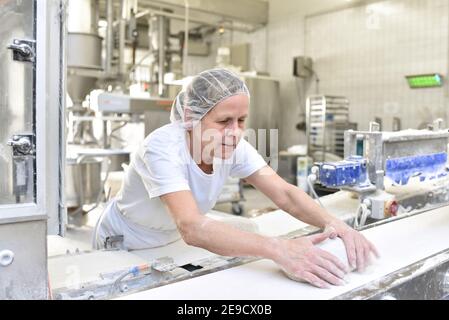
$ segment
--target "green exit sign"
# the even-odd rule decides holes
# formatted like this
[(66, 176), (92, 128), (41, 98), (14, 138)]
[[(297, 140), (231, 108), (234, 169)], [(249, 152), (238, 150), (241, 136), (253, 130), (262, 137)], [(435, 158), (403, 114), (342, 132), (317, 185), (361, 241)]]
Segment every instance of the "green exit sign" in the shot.
[(427, 74), (425, 75), (406, 76), (406, 78), (411, 89), (412, 88), (422, 88), (441, 87), (443, 83), (443, 81), (442, 76), (438, 74)]

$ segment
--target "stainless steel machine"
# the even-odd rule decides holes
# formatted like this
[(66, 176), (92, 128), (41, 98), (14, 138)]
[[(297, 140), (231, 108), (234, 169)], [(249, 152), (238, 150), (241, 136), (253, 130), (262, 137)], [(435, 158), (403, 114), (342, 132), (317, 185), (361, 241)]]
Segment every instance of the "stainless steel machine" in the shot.
[(161, 97), (135, 97), (128, 95), (103, 92), (98, 97), (98, 111), (105, 115), (113, 115), (117, 116), (123, 114), (131, 115), (130, 121), (136, 116), (143, 116), (142, 120), (145, 126), (145, 137), (154, 130), (170, 122), (169, 117), (173, 99)]
[(360, 204), (356, 220), (356, 226), (363, 226), (368, 218), (377, 220), (384, 219), (428, 207), (442, 205), (449, 201), (449, 185), (447, 164), (449, 131), (440, 127), (441, 122), (437, 122), (434, 126), (426, 130), (407, 130), (395, 132), (379, 132), (377, 123), (371, 123), (371, 130), (367, 132), (349, 130), (345, 132), (345, 160), (338, 162), (327, 162), (317, 163), (312, 169), (311, 180), (327, 187), (337, 188), (352, 192), (358, 197)]
[[(180, 299), (187, 296), (182, 293), (189, 288), (189, 296), (198, 299), (209, 297), (220, 299), (226, 298), (226, 283), (237, 280), (238, 298), (285, 299), (380, 299), (385, 300), (408, 299), (446, 299), (449, 295), (449, 250), (447, 246), (449, 226), (448, 214), (449, 188), (447, 161), (449, 131), (441, 128), (441, 122), (437, 121), (428, 130), (406, 130), (392, 133), (379, 131), (377, 124), (372, 123), (370, 131), (363, 132), (350, 130), (345, 132), (345, 161), (316, 163), (311, 180), (317, 181), (326, 186), (343, 189), (339, 193), (321, 198), (321, 203), (336, 215), (340, 206), (347, 212), (340, 217), (348, 223), (355, 221), (355, 226), (376, 244), (384, 258), (369, 272), (362, 275), (355, 274), (344, 288), (335, 287), (326, 292), (290, 282), (278, 276), (277, 268), (272, 262), (265, 260), (228, 259), (219, 257), (192, 262), (192, 268), (175, 263), (173, 259), (163, 258), (147, 265), (139, 279), (153, 279), (145, 284), (147, 291), (130, 295), (129, 299), (163, 299), (169, 297)], [(292, 231), (283, 236), (294, 237), (310, 233), (315, 229), (308, 227), (292, 227)], [(138, 276), (126, 290), (118, 284), (117, 295), (139, 291), (134, 288)], [(404, 238), (420, 232), (433, 235), (426, 237), (418, 236), (403, 242)], [(204, 293), (206, 283), (215, 288), (213, 292)], [(159, 287), (157, 279), (163, 279), (164, 287)], [(265, 279), (266, 273), (270, 273), (270, 277)], [(267, 283), (272, 290), (266, 290)], [(272, 224), (280, 223), (273, 219)]]

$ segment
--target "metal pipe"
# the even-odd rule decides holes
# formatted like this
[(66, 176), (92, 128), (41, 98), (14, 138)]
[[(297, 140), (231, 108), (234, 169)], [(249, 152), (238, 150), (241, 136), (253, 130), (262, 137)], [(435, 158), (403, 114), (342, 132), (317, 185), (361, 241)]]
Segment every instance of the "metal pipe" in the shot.
[(93, 22), (91, 27), (93, 32), (96, 34), (98, 34), (98, 25), (100, 18), (99, 0), (95, 0), (92, 4), (93, 17), (92, 18)]
[[(194, 19), (190, 17), (189, 18), (189, 23), (196, 23), (209, 26), (215, 27), (219, 27), (224, 26), (228, 29), (230, 29), (247, 33), (251, 33), (260, 28), (258, 27), (250, 28), (246, 28), (235, 26), (226, 26), (222, 23), (215, 23), (204, 20), (198, 19)], [(152, 10), (145, 10), (140, 12), (136, 14), (136, 18), (144, 17), (145, 16), (151, 14), (159, 16), (163, 16), (177, 20), (181, 20), (184, 21), (186, 16), (171, 13), (158, 10), (154, 10), (150, 9)]]
[(158, 53), (158, 95), (163, 96), (165, 92), (164, 84), (165, 66), (166, 52), (165, 54), (166, 38), (166, 30), (165, 25), (167, 22), (165, 17), (159, 16), (158, 19), (158, 46), (159, 44)]
[(188, 52), (189, 32), (189, 4), (188, 0), (185, 0), (185, 27), (184, 45), (183, 56), (182, 66), (183, 72), (183, 76), (187, 76), (187, 66)]
[(132, 6), (132, 7), (134, 11), (134, 13), (137, 13), (138, 11), (138, 0), (134, 0)]
[(108, 122), (104, 120), (103, 121), (103, 147), (104, 149), (108, 149), (110, 146), (110, 144), (108, 140)]
[[(154, 55), (155, 50), (158, 48), (154, 46), (158, 44), (153, 43), (154, 35), (155, 24), (154, 21), (155, 17), (154, 16), (150, 16), (148, 20), (149, 29), (148, 30), (149, 46), (148, 51), (149, 49), (149, 54), (147, 55)], [(152, 84), (156, 83), (155, 74), (155, 63), (156, 65), (155, 59), (151, 59), (150, 66), (150, 83)], [(152, 89), (152, 95), (154, 91)], [(141, 60), (142, 62), (145, 60)]]
[(126, 71), (125, 58), (125, 43), (126, 21), (126, 0), (121, 0), (121, 4), (120, 11), (121, 11), (119, 21), (119, 68), (118, 72), (120, 76), (121, 76), (125, 75)]
[(107, 20), (106, 41), (106, 51), (105, 70), (107, 74), (111, 73), (112, 64), (113, 46), (113, 22), (114, 18), (113, 13), (113, 0), (107, 0)]

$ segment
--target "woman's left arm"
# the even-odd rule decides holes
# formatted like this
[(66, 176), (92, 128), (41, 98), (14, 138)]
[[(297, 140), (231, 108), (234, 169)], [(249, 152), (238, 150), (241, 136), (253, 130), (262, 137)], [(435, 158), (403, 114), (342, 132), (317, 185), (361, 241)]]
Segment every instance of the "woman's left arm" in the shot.
[(345, 243), (348, 259), (351, 266), (361, 271), (370, 263), (370, 254), (372, 253), (378, 257), (378, 253), (373, 244), (369, 241), (360, 233), (350, 227), (344, 222), (328, 213), (300, 188), (288, 183), (284, 180), (270, 167), (266, 166), (245, 179), (249, 183), (265, 194), (268, 197), (280, 208), (298, 219), (306, 223), (323, 229), (330, 228), (335, 228), (335, 236), (339, 236)]

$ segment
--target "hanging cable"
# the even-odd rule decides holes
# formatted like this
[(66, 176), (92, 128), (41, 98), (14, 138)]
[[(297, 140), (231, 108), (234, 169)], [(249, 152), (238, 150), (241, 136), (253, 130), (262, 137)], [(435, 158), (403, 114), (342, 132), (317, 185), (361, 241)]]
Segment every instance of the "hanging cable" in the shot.
[(307, 183), (310, 190), (312, 194), (315, 198), (321, 207), (324, 209), (324, 206), (320, 200), (320, 199), (315, 190), (313, 184), (316, 180), (316, 175), (314, 174), (312, 174), (307, 177)]
[(357, 212), (354, 221), (354, 229), (357, 230), (365, 225), (367, 219), (371, 213), (371, 212), (368, 208), (368, 207), (365, 203), (361, 203), (357, 210)]

